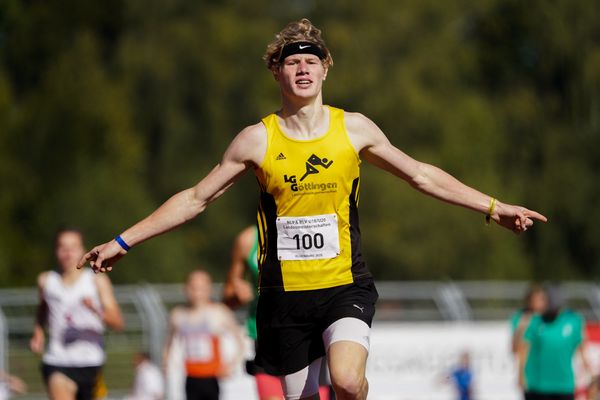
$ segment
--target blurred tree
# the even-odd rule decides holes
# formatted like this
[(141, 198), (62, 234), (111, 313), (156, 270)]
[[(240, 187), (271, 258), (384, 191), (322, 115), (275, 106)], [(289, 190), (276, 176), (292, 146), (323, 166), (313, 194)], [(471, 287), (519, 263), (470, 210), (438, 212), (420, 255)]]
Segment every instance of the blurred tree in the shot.
[[(288, 21), (306, 16), (322, 29), (336, 61), (324, 89), (325, 102), (365, 114), (381, 126), (393, 143), (414, 157), (446, 169), (466, 183), (506, 201), (524, 203), (547, 214), (551, 222), (520, 237), (484, 225), (482, 216), (426, 199), (389, 175), (370, 167), (363, 168), (361, 211), (364, 252), (377, 278), (395, 279), (590, 278), (600, 274), (598, 187), (600, 120), (600, 5), (592, 0), (554, 1), (485, 0), (480, 2), (419, 0), (364, 2), (356, 0), (304, 1), (295, 0), (203, 1), (111, 0), (90, 5), (70, 0), (53, 2), (5, 0), (0, 3), (0, 276), (3, 285), (30, 285), (37, 273), (52, 266), (52, 233), (63, 224), (82, 226), (93, 243), (108, 239), (155, 208), (175, 192), (194, 184), (219, 161), (220, 156), (237, 131), (278, 108), (278, 87), (260, 59), (266, 45)], [(235, 233), (254, 220), (257, 189), (251, 173), (188, 226), (134, 249), (112, 277), (118, 282), (178, 281), (200, 263), (222, 278)]]

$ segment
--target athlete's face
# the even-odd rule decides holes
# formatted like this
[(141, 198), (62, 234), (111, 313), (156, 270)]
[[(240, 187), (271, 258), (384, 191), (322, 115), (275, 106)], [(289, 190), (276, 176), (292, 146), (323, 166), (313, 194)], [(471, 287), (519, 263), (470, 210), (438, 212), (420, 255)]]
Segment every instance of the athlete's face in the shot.
[(281, 66), (274, 71), (275, 79), (279, 82), (283, 95), (287, 96), (303, 98), (312, 98), (316, 96), (321, 92), (322, 86), (322, 82), (326, 79), (327, 71), (319, 57), (311, 54), (295, 54), (286, 57)]
[(191, 274), (189, 277), (185, 287), (186, 296), (188, 301), (191, 305), (197, 305), (206, 303), (210, 300), (212, 289), (212, 282), (208, 274), (204, 272), (199, 271)]
[(529, 302), (529, 306), (532, 311), (536, 313), (542, 313), (546, 310), (547, 304), (547, 296), (542, 290), (533, 292), (530, 298)]
[(79, 260), (83, 257), (85, 250), (82, 238), (80, 234), (76, 232), (71, 232), (67, 231), (60, 234), (57, 239), (55, 252), (58, 263), (62, 270), (65, 271), (69, 269), (75, 268)]

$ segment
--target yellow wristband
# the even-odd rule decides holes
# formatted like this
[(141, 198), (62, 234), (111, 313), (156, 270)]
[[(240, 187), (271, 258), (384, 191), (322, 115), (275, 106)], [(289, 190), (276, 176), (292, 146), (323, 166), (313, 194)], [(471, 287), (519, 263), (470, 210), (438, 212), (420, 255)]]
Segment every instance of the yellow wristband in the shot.
[(496, 198), (491, 197), (490, 204), (486, 215), (485, 218), (486, 225), (489, 225), (491, 221), (491, 218), (495, 209), (496, 203), (497, 202)]

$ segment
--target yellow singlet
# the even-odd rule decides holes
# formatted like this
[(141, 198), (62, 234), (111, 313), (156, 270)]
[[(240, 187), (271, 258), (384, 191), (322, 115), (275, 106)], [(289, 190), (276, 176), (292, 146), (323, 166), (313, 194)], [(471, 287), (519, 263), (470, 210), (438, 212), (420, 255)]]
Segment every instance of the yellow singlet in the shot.
[(328, 107), (330, 123), (328, 131), (321, 137), (311, 140), (296, 140), (287, 136), (280, 127), (276, 115), (272, 114), (262, 119), (267, 131), (267, 150), (262, 165), (255, 171), (261, 191), (258, 213), (259, 247), (258, 255), (260, 271), (259, 280), (259, 289), (292, 291), (321, 289), (352, 283), (357, 278), (371, 276), (360, 251), (360, 232), (358, 224), (359, 170), (360, 159), (349, 139), (344, 122), (344, 110)]

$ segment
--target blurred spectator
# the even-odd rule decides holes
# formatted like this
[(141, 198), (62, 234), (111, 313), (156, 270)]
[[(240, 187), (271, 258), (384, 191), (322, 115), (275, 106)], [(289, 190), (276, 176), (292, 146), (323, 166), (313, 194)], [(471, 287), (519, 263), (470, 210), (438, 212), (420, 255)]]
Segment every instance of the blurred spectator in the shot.
[[(546, 293), (548, 302), (547, 307), (542, 315), (533, 315), (525, 332), (519, 347), (519, 362), (520, 380), (526, 391), (526, 400), (573, 400), (575, 391), (575, 379), (573, 367), (573, 356), (578, 352), (584, 368), (589, 374), (590, 368), (583, 349), (585, 324), (582, 316), (575, 312), (564, 307), (564, 301), (557, 286), (547, 286)], [(525, 362), (527, 361), (527, 374)]]
[[(120, 310), (113, 293), (112, 285), (107, 275), (95, 274), (89, 269), (77, 269), (77, 263), (84, 253), (83, 235), (78, 229), (63, 229), (56, 234), (55, 252), (58, 264), (58, 270), (44, 272), (38, 276), (38, 285), (40, 300), (37, 312), (36, 322), (30, 344), (31, 350), (36, 353), (44, 352), (42, 367), (43, 378), (50, 398), (65, 400), (89, 400), (99, 397), (99, 393), (106, 392), (102, 378), (102, 366), (105, 362), (104, 341), (103, 337), (105, 325), (117, 330), (122, 329), (124, 324)], [(47, 325), (49, 333), (48, 346), (44, 353), (45, 341), (44, 329)]]
[(165, 397), (165, 380), (159, 367), (152, 362), (148, 353), (140, 352), (134, 356), (135, 374), (133, 387), (131, 395), (126, 398), (126, 400), (163, 400)]
[(27, 387), (23, 380), (15, 376), (0, 370), (0, 400), (5, 400), (10, 398), (12, 393), (17, 394), (25, 394), (27, 391)]
[[(513, 314), (510, 320), (512, 337), (511, 344), (511, 350), (518, 358), (518, 351), (521, 345), (525, 330), (529, 324), (532, 316), (542, 314), (545, 310), (547, 306), (547, 296), (543, 286), (536, 284), (532, 284), (528, 289), (524, 299), (524, 306)], [(524, 360), (525, 365), (523, 371), (524, 377), (519, 376), (519, 385), (523, 393), (523, 398), (529, 398), (523, 385), (523, 381), (531, 381), (529, 375), (531, 371), (531, 367), (527, 360)]]
[(541, 285), (533, 284), (529, 288), (524, 299), (524, 306), (513, 314), (510, 319), (512, 338), (512, 352), (516, 354), (517, 352), (525, 330), (529, 323), (531, 317), (537, 314), (541, 314), (545, 311), (547, 304), (547, 297), (544, 289)]
[[(200, 270), (195, 270), (189, 274), (185, 286), (187, 305), (173, 309), (170, 315), (170, 330), (165, 349), (163, 360), (168, 361), (173, 342), (176, 337), (183, 343), (184, 351), (186, 376), (185, 389), (187, 400), (218, 400), (220, 391), (218, 379), (229, 375), (242, 360), (244, 353), (244, 345), (241, 331), (231, 310), (224, 305), (212, 302), (211, 298), (212, 290), (212, 281), (207, 272)], [(221, 341), (222, 337), (227, 334), (233, 334), (236, 344), (235, 357), (228, 361), (222, 356)]]
[(470, 356), (468, 352), (462, 353), (458, 364), (451, 372), (447, 379), (452, 383), (456, 390), (458, 396), (457, 400), (473, 400), (473, 375), (470, 364)]

